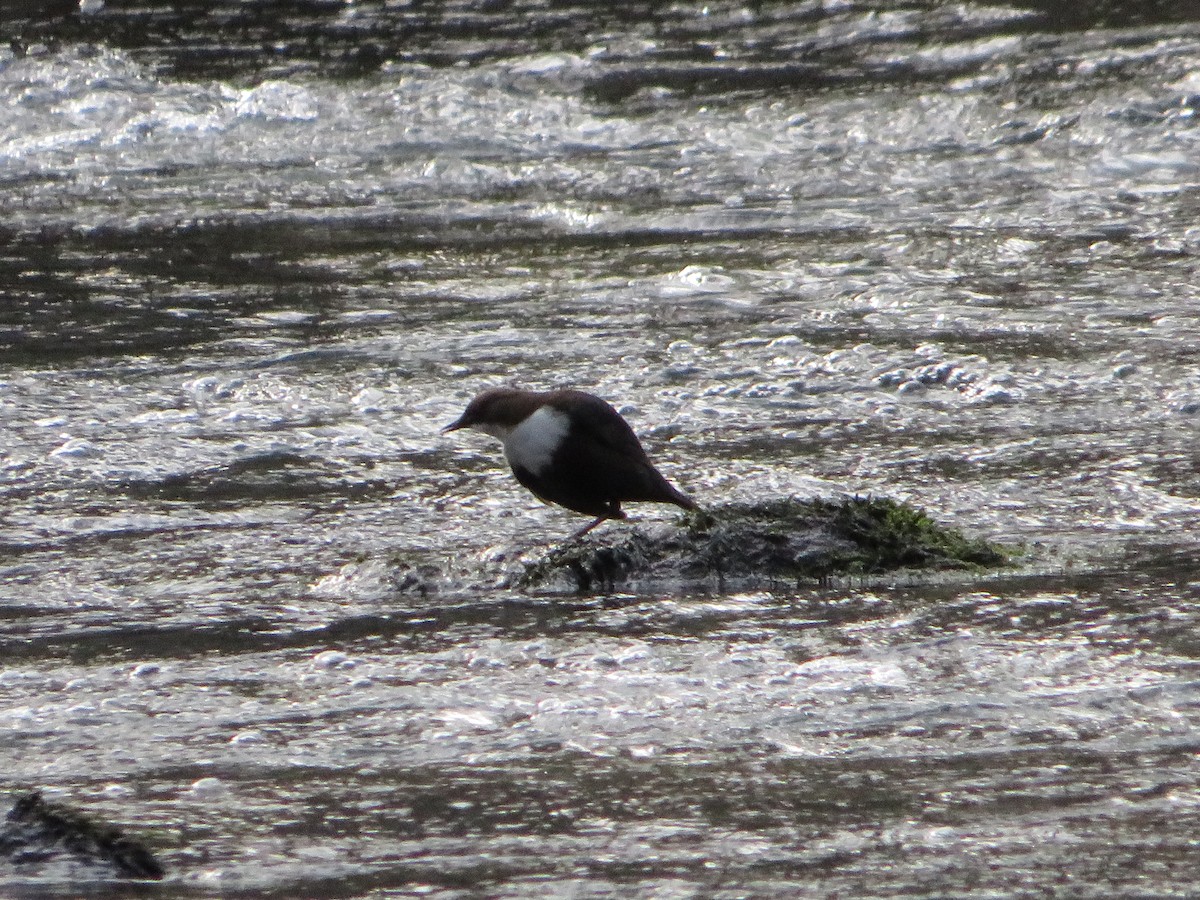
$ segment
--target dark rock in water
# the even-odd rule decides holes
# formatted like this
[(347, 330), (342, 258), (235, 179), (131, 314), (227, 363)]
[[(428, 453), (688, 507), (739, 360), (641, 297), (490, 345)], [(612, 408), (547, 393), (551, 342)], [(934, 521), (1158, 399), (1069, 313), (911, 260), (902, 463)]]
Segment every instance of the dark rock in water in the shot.
[(89, 865), (110, 868), (118, 877), (156, 880), (164, 877), (164, 868), (143, 844), (112, 826), (95, 822), (82, 814), (61, 804), (47, 802), (38, 790), (19, 796), (0, 830), (0, 855), (17, 864), (42, 863), (58, 859), (65, 855)]
[(693, 583), (795, 583), (808, 579), (822, 580), (840, 575), (871, 574), (900, 569), (938, 569), (996, 567), (1007, 563), (1006, 553), (986, 541), (969, 539), (956, 530), (935, 524), (922, 510), (889, 499), (852, 497), (838, 500), (777, 499), (757, 504), (733, 504), (687, 515), (680, 527), (647, 531), (617, 529), (560, 547), (526, 569), (520, 580), (526, 586), (542, 586), (565, 582), (578, 590), (609, 589), (632, 582), (672, 580)]

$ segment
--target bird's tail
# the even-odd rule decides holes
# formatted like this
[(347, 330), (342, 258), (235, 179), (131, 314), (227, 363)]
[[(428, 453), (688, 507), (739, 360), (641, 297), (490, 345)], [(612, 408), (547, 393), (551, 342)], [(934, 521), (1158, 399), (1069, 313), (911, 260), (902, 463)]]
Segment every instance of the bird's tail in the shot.
[(673, 486), (667, 484), (671, 495), (668, 501), (686, 510), (698, 510), (699, 506), (696, 502)]

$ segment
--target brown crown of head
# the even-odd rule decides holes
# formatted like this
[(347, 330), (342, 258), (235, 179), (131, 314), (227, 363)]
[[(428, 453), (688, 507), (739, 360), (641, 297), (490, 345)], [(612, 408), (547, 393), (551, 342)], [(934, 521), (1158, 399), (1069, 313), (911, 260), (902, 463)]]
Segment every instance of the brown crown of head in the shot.
[(442, 430), (446, 432), (472, 427), (481, 423), (514, 427), (541, 404), (540, 395), (532, 392), (509, 388), (492, 388), (482, 392), (472, 399), (461, 416)]

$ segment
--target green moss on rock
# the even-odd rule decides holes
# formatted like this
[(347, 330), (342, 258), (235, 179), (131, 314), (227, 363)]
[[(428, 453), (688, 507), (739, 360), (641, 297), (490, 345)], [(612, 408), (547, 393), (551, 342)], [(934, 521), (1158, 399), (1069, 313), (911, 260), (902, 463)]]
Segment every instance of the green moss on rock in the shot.
[(915, 570), (998, 567), (1006, 564), (1007, 556), (997, 545), (964, 536), (960, 531), (937, 524), (922, 510), (887, 498), (851, 497), (834, 500), (785, 498), (756, 503), (739, 503), (687, 514), (677, 526), (648, 531), (610, 526), (609, 530), (560, 547), (526, 569), (520, 581), (524, 586), (540, 586), (563, 581), (579, 590), (608, 589), (641, 580), (673, 580), (723, 583), (727, 580), (779, 583), (908, 569)]
[(114, 826), (95, 820), (64, 804), (46, 801), (40, 791), (34, 790), (17, 797), (0, 830), (0, 856), (15, 864), (45, 864), (59, 858), (69, 857), (84, 864), (96, 867), (120, 878), (158, 880), (164, 877), (164, 868), (149, 849), (140, 841), (125, 834)]

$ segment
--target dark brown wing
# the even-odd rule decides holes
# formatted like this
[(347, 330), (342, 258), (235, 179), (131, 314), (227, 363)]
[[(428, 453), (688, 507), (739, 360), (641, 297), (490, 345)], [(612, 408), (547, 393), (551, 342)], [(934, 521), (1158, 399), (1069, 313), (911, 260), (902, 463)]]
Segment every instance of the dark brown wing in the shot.
[(549, 393), (547, 402), (556, 408), (581, 413), (573, 416), (572, 423), (573, 427), (599, 444), (614, 452), (650, 464), (647, 455), (629, 424), (611, 405), (599, 397), (578, 390), (561, 390)]
[(573, 417), (571, 431), (556, 455), (556, 462), (571, 460), (573, 477), (570, 484), (557, 482), (550, 478), (543, 479), (537, 493), (569, 508), (595, 515), (614, 510), (624, 501), (644, 501), (670, 503), (686, 508), (695, 508), (695, 504), (668, 483), (651, 463), (631, 427), (608, 403), (592, 395), (576, 391), (560, 391), (549, 402), (557, 406), (561, 402), (569, 403), (579, 415)]

